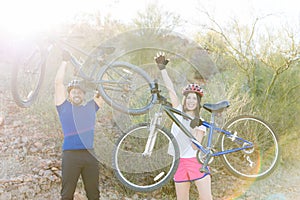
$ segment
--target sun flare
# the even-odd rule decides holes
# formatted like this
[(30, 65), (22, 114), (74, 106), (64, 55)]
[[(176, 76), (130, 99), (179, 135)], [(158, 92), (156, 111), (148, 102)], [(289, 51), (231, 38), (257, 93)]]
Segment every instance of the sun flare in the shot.
[(19, 0), (4, 1), (6, 2), (0, 7), (0, 26), (1, 32), (4, 32), (9, 35), (14, 36), (22, 36), (34, 33), (51, 29), (60, 24), (72, 19), (78, 12), (85, 12), (92, 9), (92, 5), (88, 1), (70, 0), (25, 0), (27, 1)]

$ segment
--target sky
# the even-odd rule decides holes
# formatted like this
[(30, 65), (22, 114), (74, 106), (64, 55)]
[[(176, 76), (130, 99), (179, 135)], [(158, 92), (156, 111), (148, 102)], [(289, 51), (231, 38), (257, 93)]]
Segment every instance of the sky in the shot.
[(187, 0), (183, 1), (171, 0), (81, 0), (1, 0), (0, 15), (0, 32), (15, 35), (29, 34), (56, 25), (73, 18), (76, 13), (81, 12), (100, 12), (102, 16), (109, 14), (113, 18), (125, 23), (130, 23), (133, 18), (136, 17), (138, 11), (142, 12), (148, 4), (156, 3), (163, 9), (179, 14), (185, 22), (187, 32), (191, 32), (199, 27), (199, 23), (205, 23), (207, 20), (201, 11), (205, 10), (209, 12), (218, 22), (225, 23), (233, 18), (237, 18), (242, 23), (249, 23), (253, 22), (255, 17), (271, 14), (273, 16), (264, 22), (277, 28), (286, 23), (292, 24), (298, 27), (300, 26), (300, 0), (207, 0)]

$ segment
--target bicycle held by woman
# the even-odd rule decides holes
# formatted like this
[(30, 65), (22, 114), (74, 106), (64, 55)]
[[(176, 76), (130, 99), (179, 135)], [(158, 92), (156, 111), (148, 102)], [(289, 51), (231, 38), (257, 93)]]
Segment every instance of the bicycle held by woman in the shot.
[[(11, 89), (14, 100), (19, 107), (29, 107), (36, 99), (40, 90), (45, 74), (45, 70), (48, 56), (54, 45), (65, 51), (75, 51), (77, 56), (71, 53), (71, 63), (74, 68), (75, 76), (82, 79), (86, 90), (98, 90), (104, 101), (115, 109), (119, 111), (133, 115), (143, 114), (151, 108), (155, 99), (148, 96), (144, 91), (150, 91), (150, 84), (151, 80), (148, 74), (142, 69), (130, 63), (122, 61), (114, 60), (109, 62), (107, 57), (115, 51), (114, 47), (99, 46), (90, 53), (83, 50), (73, 45), (61, 37), (59, 38), (45, 38), (32, 42), (29, 41), (23, 45), (23, 49), (20, 49), (16, 56), (16, 61), (13, 68)], [(84, 61), (82, 58), (86, 58)]]
[[(206, 172), (208, 166), (216, 157), (220, 156), (221, 161), (231, 174), (243, 179), (263, 179), (273, 172), (279, 160), (279, 149), (278, 140), (276, 134), (269, 124), (263, 120), (254, 116), (248, 115), (244, 115), (238, 116), (228, 121), (222, 129), (215, 124), (215, 116), (225, 110), (229, 105), (229, 101), (224, 101), (214, 104), (203, 104), (203, 108), (212, 114), (210, 123), (197, 118), (192, 118), (185, 113), (175, 109), (161, 94), (157, 83), (153, 83), (151, 93), (156, 96), (156, 103), (159, 107), (150, 123), (143, 123), (136, 125), (119, 138), (114, 149), (112, 163), (115, 175), (122, 184), (133, 190), (141, 192), (148, 192), (159, 188), (166, 184), (173, 176), (178, 166), (179, 156), (179, 150), (177, 141), (171, 133), (161, 125), (162, 117), (163, 112), (189, 137), (193, 144), (197, 146), (197, 160), (203, 164), (200, 172)], [(199, 143), (196, 139), (184, 126), (176, 117), (177, 114), (187, 119), (191, 120), (190, 126), (192, 127), (203, 125), (209, 130), (207, 136), (206, 142)], [(169, 154), (171, 147), (173, 155)]]

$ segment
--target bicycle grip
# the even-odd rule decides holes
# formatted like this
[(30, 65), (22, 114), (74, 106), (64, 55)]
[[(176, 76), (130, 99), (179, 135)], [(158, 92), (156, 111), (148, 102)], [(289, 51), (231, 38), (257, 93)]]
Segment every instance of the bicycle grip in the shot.
[(158, 82), (156, 78), (150, 85), (152, 95), (153, 94), (155, 94), (159, 92), (158, 87)]

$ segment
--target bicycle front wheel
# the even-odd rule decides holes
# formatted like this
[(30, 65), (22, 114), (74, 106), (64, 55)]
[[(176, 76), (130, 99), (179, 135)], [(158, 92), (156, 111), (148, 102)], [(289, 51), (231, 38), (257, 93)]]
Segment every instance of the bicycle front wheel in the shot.
[(142, 69), (136, 66), (126, 62), (117, 61), (101, 69), (99, 77), (99, 91), (103, 99), (107, 103), (115, 109), (119, 111), (133, 115), (137, 115), (146, 113), (153, 105), (155, 101), (155, 96), (151, 94), (151, 79), (147, 73)]
[(21, 107), (29, 107), (33, 103), (37, 96), (39, 92), (42, 82), (44, 78), (46, 60), (44, 55), (38, 45), (27, 45), (23, 51), (18, 53), (16, 61), (14, 65), (12, 73), (11, 86), (11, 90), (13, 98), (16, 104)]
[(179, 152), (177, 141), (174, 138), (168, 131), (163, 128), (157, 127), (155, 131), (155, 136), (151, 138), (156, 138), (151, 142), (154, 142), (154, 147), (147, 150), (147, 140), (149, 142), (149, 124), (139, 124), (128, 131), (119, 139), (115, 146), (112, 161), (114, 172), (116, 176), (123, 185), (135, 191), (142, 192), (147, 192), (155, 190), (166, 184), (173, 176), (178, 166)]
[[(252, 143), (253, 147), (227, 154), (221, 156), (223, 162), (226, 168), (234, 175), (240, 178), (249, 180), (260, 179), (265, 178), (273, 172), (277, 165), (279, 160), (279, 149), (278, 140), (276, 134), (269, 124), (268, 124), (263, 120), (259, 118), (252, 116), (245, 115), (234, 118), (226, 123), (224, 129), (233, 133), (238, 137), (248, 141)], [(235, 142), (234, 138), (223, 135), (220, 145), (222, 151), (243, 147), (246, 143), (239, 144)]]

